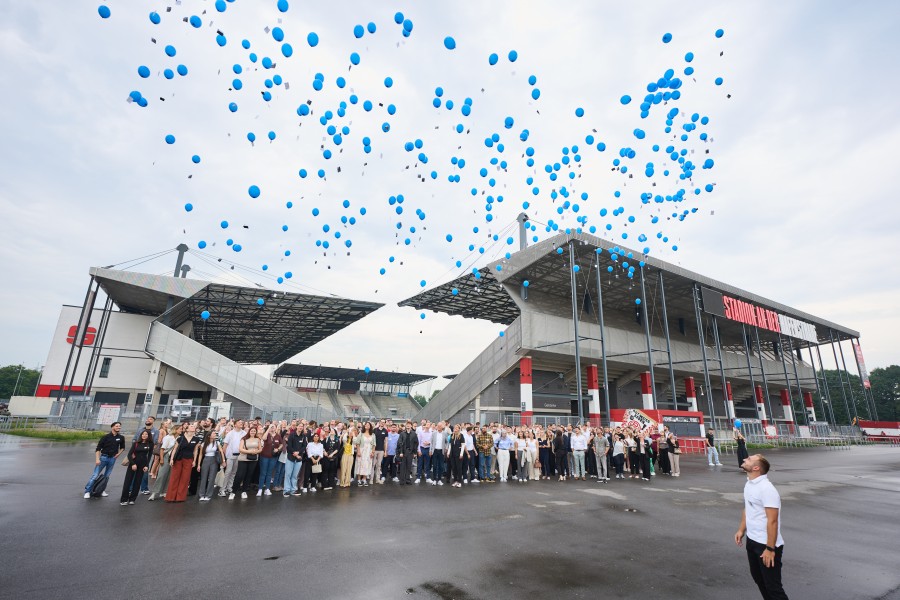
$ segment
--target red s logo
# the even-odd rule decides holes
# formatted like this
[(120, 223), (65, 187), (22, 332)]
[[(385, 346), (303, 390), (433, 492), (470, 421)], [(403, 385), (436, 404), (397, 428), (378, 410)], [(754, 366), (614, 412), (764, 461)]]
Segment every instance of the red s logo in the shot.
[[(96, 329), (92, 327), (87, 327), (83, 339), (83, 345), (88, 346), (93, 345), (96, 337)], [(77, 325), (72, 325), (69, 329), (66, 340), (70, 344), (74, 343), (77, 330)]]

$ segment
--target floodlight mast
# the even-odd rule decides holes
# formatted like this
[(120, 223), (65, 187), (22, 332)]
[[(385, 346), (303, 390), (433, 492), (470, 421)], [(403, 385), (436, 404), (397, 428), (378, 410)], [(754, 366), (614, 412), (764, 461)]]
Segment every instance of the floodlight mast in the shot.
[(519, 240), (520, 250), (524, 250), (527, 246), (527, 233), (526, 224), (529, 219), (528, 215), (523, 212), (518, 215), (517, 220), (519, 224)]

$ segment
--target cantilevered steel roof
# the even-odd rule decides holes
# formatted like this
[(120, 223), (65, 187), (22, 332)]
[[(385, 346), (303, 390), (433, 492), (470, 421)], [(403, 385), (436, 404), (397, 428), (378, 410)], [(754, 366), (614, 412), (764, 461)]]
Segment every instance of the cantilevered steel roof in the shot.
[(277, 368), (274, 374), (275, 379), (285, 377), (290, 378), (335, 381), (351, 381), (363, 383), (375, 383), (393, 385), (413, 385), (434, 379), (436, 376), (426, 375), (369, 370), (368, 374), (365, 370), (357, 369), (328, 367), (298, 364), (283, 364)]
[[(291, 293), (211, 283), (207, 284), (201, 291), (179, 302), (168, 312), (157, 319), (175, 329), (189, 321), (193, 324), (191, 338), (236, 362), (248, 364), (277, 364), (286, 360), (380, 308), (384, 304), (333, 297)], [(211, 315), (205, 321), (200, 315), (207, 310)]]
[[(470, 318), (483, 319), (507, 325), (511, 324), (520, 313), (518, 306), (489, 268), (481, 268), (477, 279), (473, 274), (468, 274), (442, 285), (432, 288), (399, 303), (399, 306), (411, 306), (418, 310), (425, 309)], [(459, 293), (453, 294), (454, 288)]]
[[(508, 259), (495, 260), (479, 270), (480, 279), (468, 274), (402, 301), (398, 305), (491, 321), (509, 325), (526, 308), (571, 314), (571, 272), (569, 242), (574, 246), (575, 264), (579, 266), (576, 284), (585, 301), (596, 302), (596, 275), (591, 275), (599, 270), (603, 283), (603, 307), (635, 311), (635, 298), (641, 297), (639, 261), (643, 261), (646, 290), (651, 304), (643, 303), (650, 310), (656, 310), (651, 300), (658, 290), (657, 272), (663, 272), (666, 301), (670, 316), (689, 315), (693, 319), (693, 285), (699, 284), (816, 325), (820, 342), (829, 342), (829, 329), (840, 339), (859, 338), (859, 332), (779, 303), (586, 233), (562, 233), (515, 253)], [(619, 248), (618, 266), (624, 261), (635, 266), (634, 279), (628, 279), (624, 270), (615, 267), (613, 274), (608, 274), (606, 266), (613, 265), (609, 248)], [(529, 301), (519, 300), (519, 292), (525, 280), (529, 281)], [(598, 249), (603, 250), (598, 261)], [(459, 295), (451, 294), (455, 287)]]
[(153, 275), (144, 273), (103, 268), (91, 268), (90, 273), (97, 280), (104, 291), (123, 312), (155, 316), (159, 315), (166, 311), (170, 298), (178, 300), (190, 297), (209, 285), (208, 281)]

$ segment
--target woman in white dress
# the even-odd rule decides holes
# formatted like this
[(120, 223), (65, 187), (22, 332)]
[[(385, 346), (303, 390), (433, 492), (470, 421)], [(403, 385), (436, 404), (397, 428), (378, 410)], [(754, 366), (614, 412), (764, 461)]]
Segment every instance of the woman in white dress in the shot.
[(372, 431), (372, 423), (366, 422), (363, 426), (362, 433), (357, 437), (355, 441), (357, 449), (355, 470), (358, 485), (364, 486), (368, 486), (373, 473), (373, 467), (375, 451), (375, 437)]

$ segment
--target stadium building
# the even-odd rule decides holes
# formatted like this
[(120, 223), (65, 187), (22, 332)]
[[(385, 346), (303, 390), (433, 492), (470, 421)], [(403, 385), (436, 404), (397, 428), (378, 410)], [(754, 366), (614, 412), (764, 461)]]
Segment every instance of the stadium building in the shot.
[(83, 306), (62, 306), (36, 397), (16, 399), (10, 404), (13, 414), (75, 415), (85, 421), (102, 413), (105, 420), (167, 415), (176, 417), (219, 416), (325, 419), (353, 417), (410, 417), (420, 409), (409, 393), (411, 386), (434, 379), (427, 375), (282, 364), (290, 358), (383, 306), (379, 303), (231, 285), (186, 278), (189, 269), (182, 266), (187, 246), (181, 245), (175, 273), (181, 277), (153, 275), (107, 268), (92, 268)]
[[(536, 420), (603, 421), (650, 416), (680, 429), (684, 435), (700, 435), (703, 421), (717, 420), (725, 428), (737, 417), (769, 434), (807, 432), (818, 424), (835, 423), (831, 404), (840, 402), (854, 418), (858, 407), (874, 418), (874, 403), (868, 390), (865, 398), (850, 398), (849, 378), (836, 399), (824, 387), (823, 356), (834, 360), (846, 375), (846, 360), (860, 359), (856, 366), (867, 385), (857, 331), (582, 232), (558, 235), (489, 264), (476, 271), (402, 301), (400, 305), (492, 322), (507, 328), (445, 387), (417, 416), (433, 420), (527, 423)], [(844, 343), (850, 341), (853, 350), (845, 357)]]

